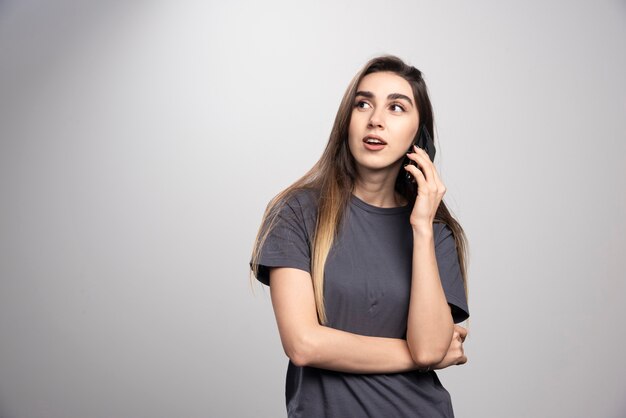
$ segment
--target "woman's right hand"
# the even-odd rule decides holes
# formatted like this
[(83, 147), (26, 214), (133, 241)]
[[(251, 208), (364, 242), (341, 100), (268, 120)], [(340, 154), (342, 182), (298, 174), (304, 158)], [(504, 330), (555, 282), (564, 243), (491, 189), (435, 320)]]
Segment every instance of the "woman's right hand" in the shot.
[(439, 363), (433, 366), (432, 369), (442, 369), (454, 365), (461, 365), (467, 363), (467, 358), (464, 354), (463, 343), (467, 335), (467, 329), (455, 324), (452, 340), (444, 359)]

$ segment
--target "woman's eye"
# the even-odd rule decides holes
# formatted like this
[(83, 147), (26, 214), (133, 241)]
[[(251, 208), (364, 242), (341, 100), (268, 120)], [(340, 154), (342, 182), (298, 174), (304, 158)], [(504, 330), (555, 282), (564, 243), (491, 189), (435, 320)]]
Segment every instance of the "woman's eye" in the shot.
[(355, 107), (362, 108), (362, 109), (367, 107), (361, 106), (364, 105), (369, 107), (369, 104), (367, 102), (363, 101), (358, 101), (355, 105)]
[(391, 106), (393, 110), (394, 107), (399, 109), (399, 111), (403, 111), (405, 110), (401, 105), (397, 104), (392, 104)]

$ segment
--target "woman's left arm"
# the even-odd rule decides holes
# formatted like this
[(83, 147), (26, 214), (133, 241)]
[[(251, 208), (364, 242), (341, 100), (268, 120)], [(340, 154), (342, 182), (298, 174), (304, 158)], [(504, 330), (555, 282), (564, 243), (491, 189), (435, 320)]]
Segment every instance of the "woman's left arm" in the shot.
[(418, 193), (414, 207), (410, 217), (410, 221), (413, 232), (412, 279), (407, 328), (407, 343), (416, 364), (422, 367), (429, 367), (441, 362), (445, 357), (452, 340), (454, 329), (453, 317), (442, 286), (435, 253), (433, 219), (446, 190), (445, 186), (441, 181), (432, 162), (424, 150), (415, 147), (416, 152), (406, 155), (418, 164), (419, 169), (412, 165), (405, 166), (405, 170), (412, 174), (418, 184)]
[(431, 225), (430, 229), (421, 229), (413, 228), (414, 245), (413, 250), (412, 279), (407, 328), (407, 343), (415, 361), (420, 367), (432, 366), (442, 361), (450, 345), (454, 329), (454, 325), (450, 307), (447, 302), (438, 271), (434, 245), (434, 236)]

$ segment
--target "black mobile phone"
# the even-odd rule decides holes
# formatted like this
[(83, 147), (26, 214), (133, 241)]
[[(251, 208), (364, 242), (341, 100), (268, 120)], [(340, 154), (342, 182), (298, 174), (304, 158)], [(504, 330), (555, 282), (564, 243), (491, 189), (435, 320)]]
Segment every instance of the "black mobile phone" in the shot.
[[(436, 151), (432, 137), (429, 132), (425, 124), (421, 123), (413, 143), (407, 152), (411, 153), (416, 151), (413, 148), (413, 144), (417, 145), (420, 148), (424, 149), (429, 156), (430, 160), (434, 162), (434, 159)], [(412, 160), (405, 156), (405, 158), (403, 162), (403, 166), (409, 164), (415, 165), (417, 168), (417, 164)], [(406, 172), (406, 176), (410, 181), (414, 181), (413, 177), (410, 173)]]

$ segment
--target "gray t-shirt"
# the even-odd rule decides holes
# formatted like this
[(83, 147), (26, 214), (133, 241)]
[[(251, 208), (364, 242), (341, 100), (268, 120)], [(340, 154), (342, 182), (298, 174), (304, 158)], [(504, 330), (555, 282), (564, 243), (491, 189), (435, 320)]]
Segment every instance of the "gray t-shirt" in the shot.
[[(324, 275), (324, 298), (329, 327), (363, 335), (406, 339), (406, 333), (411, 281), (413, 237), (409, 219), (413, 203), (403, 207), (385, 208), (373, 206), (352, 195), (339, 232), (327, 259)], [(312, 367), (299, 367), (288, 361), (285, 392), (288, 417), (454, 417), (450, 395), (442, 385), (435, 371), (424, 373), (416, 371), (384, 374), (353, 374)], [(298, 190), (281, 210), (277, 224), (262, 248), (257, 279), (269, 287), (269, 267), (291, 267), (310, 272), (312, 239), (315, 229), (318, 190)], [(455, 324), (469, 318), (469, 313), (454, 238), (448, 226), (441, 223), (433, 223), (436, 257), (441, 281)]]

